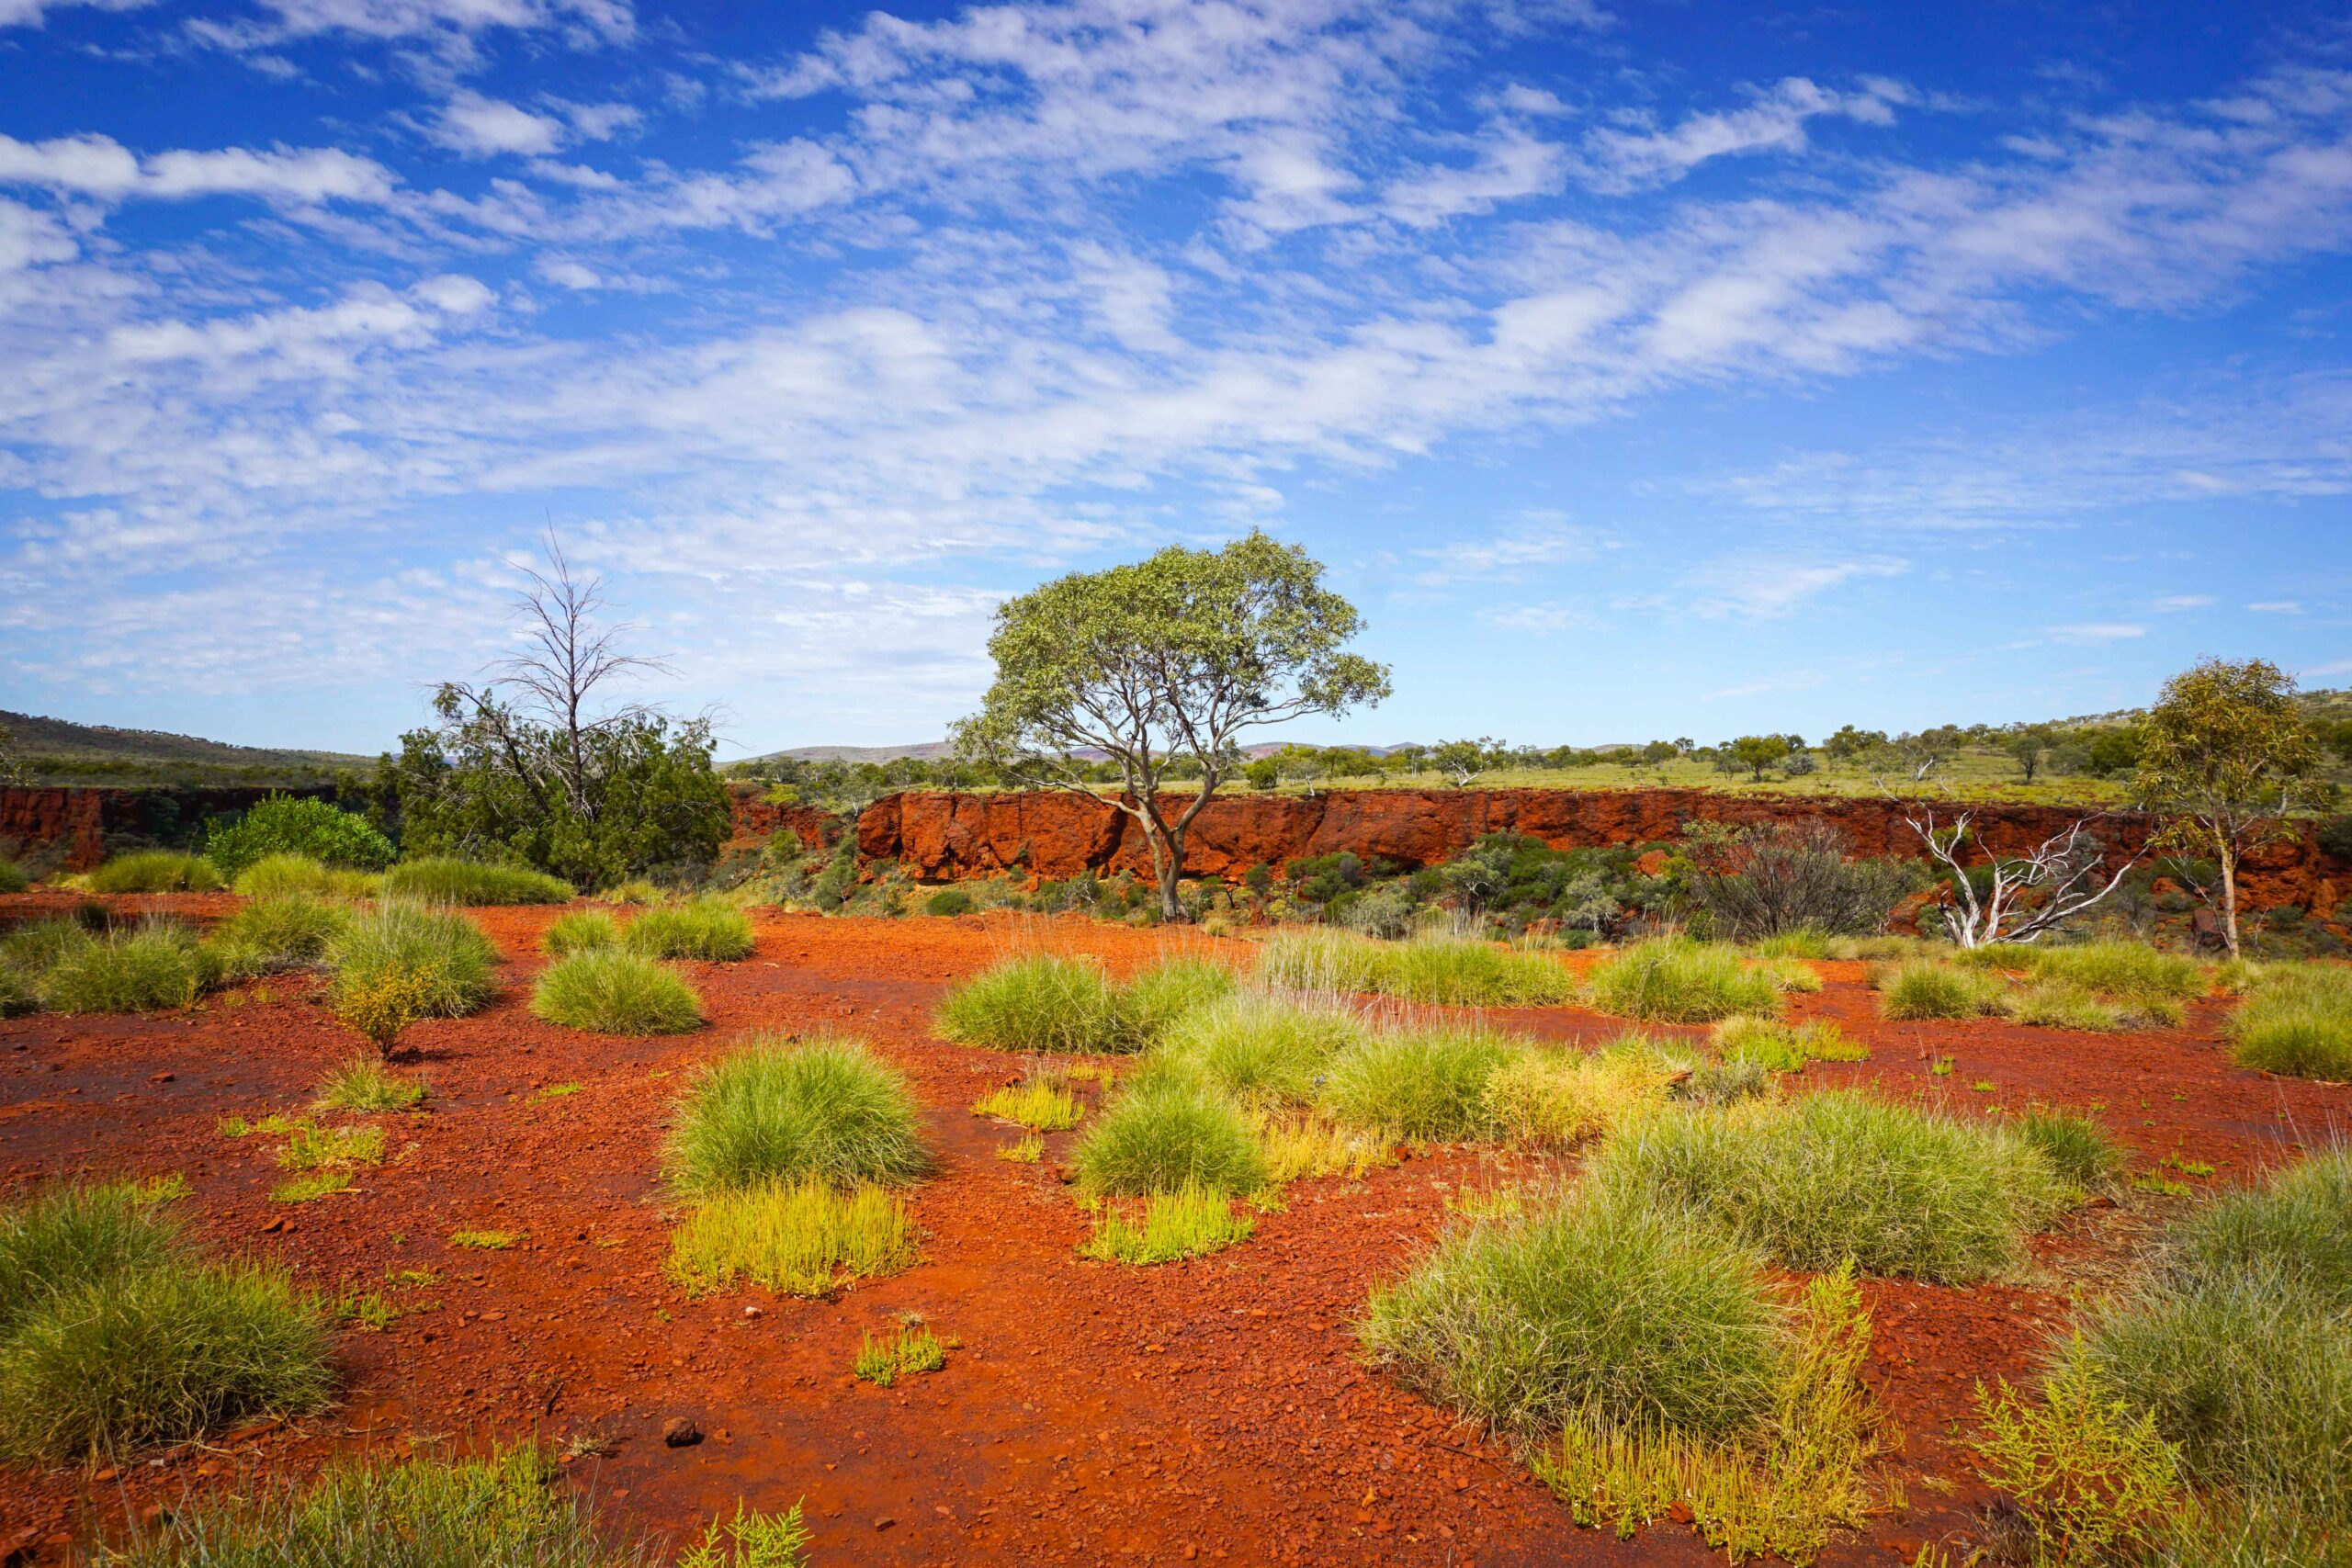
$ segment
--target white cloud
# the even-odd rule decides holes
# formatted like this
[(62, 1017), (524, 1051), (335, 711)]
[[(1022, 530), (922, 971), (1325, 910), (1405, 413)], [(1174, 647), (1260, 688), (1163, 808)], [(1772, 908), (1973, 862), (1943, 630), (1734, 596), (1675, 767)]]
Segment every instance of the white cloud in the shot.
[(42, 25), (48, 12), (80, 7), (113, 11), (135, 9), (149, 4), (153, 0), (0, 0), (0, 28), (17, 26), (39, 27)]
[(1413, 581), (1426, 589), (1538, 568), (1592, 559), (1611, 547), (1613, 541), (1602, 532), (1569, 524), (1554, 513), (1530, 514), (1525, 526), (1509, 533), (1414, 550), (1416, 557), (1437, 563), (1416, 573)]
[(492, 30), (555, 30), (576, 42), (619, 42), (634, 35), (635, 20), (630, 0), (258, 0), (272, 20), (253, 25), (214, 23), (195, 30), (208, 41), (242, 48), (273, 45), (287, 39), (337, 33), (379, 40), (462, 39)]
[(1684, 575), (1681, 585), (1691, 594), (1690, 613), (1712, 618), (1730, 617), (1770, 619), (1788, 616), (1813, 598), (1855, 581), (1901, 577), (1910, 569), (1906, 559), (1885, 556), (1831, 558), (1760, 551), (1733, 554), (1702, 563)]
[(1439, 167), (1419, 170), (1389, 184), (1383, 192), (1382, 208), (1388, 216), (1419, 229), (1464, 214), (1483, 214), (1502, 203), (1558, 189), (1564, 181), (1566, 160), (1563, 148), (1536, 140), (1511, 127), (1498, 125), (1478, 141), (1476, 161), (1468, 168)]
[(2146, 636), (2147, 628), (2144, 625), (2127, 623), (2076, 623), (2049, 626), (2044, 633), (2048, 640), (2070, 646), (2095, 646), (2116, 641), (2138, 638)]
[(1827, 115), (1873, 126), (1892, 125), (1895, 107), (1912, 101), (1908, 90), (1893, 81), (1872, 80), (1853, 93), (1826, 89), (1804, 77), (1785, 79), (1743, 109), (1693, 115), (1664, 130), (1631, 115), (1629, 127), (1597, 129), (1586, 138), (1582, 177), (1597, 189), (1622, 193), (1676, 180), (1701, 164), (1720, 157), (1766, 152), (1796, 152), (1808, 147), (1807, 121)]
[(2281, 600), (2247, 603), (2245, 609), (2254, 613), (2294, 615), (2303, 614), (2304, 606), (2301, 602)]
[(229, 194), (298, 203), (347, 202), (379, 204), (390, 199), (397, 180), (387, 169), (371, 160), (333, 148), (204, 151), (171, 150), (140, 158), (107, 136), (84, 135), (28, 143), (0, 133), (0, 184), (27, 185), (110, 202), (135, 197), (167, 199)]
[(2217, 602), (2211, 594), (2190, 594), (2163, 595), (2154, 601), (2152, 607), (2159, 612), (2171, 613), (2187, 611), (2210, 607)]
[(556, 152), (566, 141), (566, 124), (553, 116), (535, 114), (514, 105), (466, 90), (453, 95), (427, 132), (434, 141), (470, 157), (489, 157), (502, 154), (543, 155)]
[(1602, 623), (1583, 608), (1557, 603), (1542, 603), (1483, 608), (1477, 613), (1480, 621), (1505, 630), (1544, 636), (1597, 629)]

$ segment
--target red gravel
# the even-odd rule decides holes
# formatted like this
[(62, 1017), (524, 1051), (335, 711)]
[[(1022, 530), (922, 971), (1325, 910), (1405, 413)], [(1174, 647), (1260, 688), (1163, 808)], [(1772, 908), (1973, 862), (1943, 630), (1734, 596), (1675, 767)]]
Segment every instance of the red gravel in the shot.
[[(1015, 1065), (931, 1037), (927, 1014), (945, 985), (1024, 943), (1099, 953), (1116, 970), (1146, 963), (1169, 938), (1079, 920), (761, 919), (757, 955), (737, 965), (686, 964), (714, 1024), (686, 1038), (613, 1041), (544, 1025), (525, 1009), (538, 935), (555, 909), (475, 911), (508, 956), (502, 997), (478, 1018), (418, 1025), (431, 1114), (394, 1121), (394, 1158), (345, 1194), (288, 1209), (269, 1203), (275, 1139), (221, 1137), (219, 1117), (295, 1111), (355, 1043), (298, 977), (214, 998), (194, 1014), (0, 1021), (0, 1188), (73, 1174), (184, 1172), (198, 1231), (224, 1248), (278, 1258), (321, 1288), (383, 1289), (408, 1310), (383, 1334), (342, 1334), (345, 1402), (326, 1416), (138, 1463), (124, 1474), (0, 1469), (0, 1561), (64, 1562), (67, 1534), (253, 1470), (300, 1476), (334, 1453), (447, 1435), (464, 1443), (597, 1435), (615, 1451), (571, 1467), (610, 1522), (680, 1538), (740, 1499), (772, 1511), (804, 1498), (820, 1562), (1676, 1563), (1715, 1561), (1690, 1530), (1660, 1526), (1632, 1543), (1577, 1529), (1508, 1454), (1361, 1365), (1350, 1323), (1368, 1290), (1427, 1247), (1457, 1190), (1538, 1173), (1539, 1164), (1490, 1147), (1441, 1151), (1355, 1181), (1301, 1182), (1247, 1245), (1196, 1262), (1135, 1270), (1079, 1260), (1083, 1217), (1046, 1166), (993, 1158), (1006, 1135), (967, 1107)], [(855, 1031), (910, 1075), (944, 1167), (912, 1199), (927, 1240), (917, 1268), (819, 1302), (747, 1290), (689, 1302), (661, 1278), (669, 1219), (655, 1177), (667, 1106), (692, 1067), (751, 1029)], [(2149, 1162), (2175, 1150), (2238, 1179), (2345, 1121), (2352, 1089), (2270, 1079), (2229, 1066), (2208, 1003), (2180, 1030), (2102, 1037), (1989, 1024), (1882, 1024), (1856, 965), (1830, 964), (1825, 992), (1795, 1001), (1872, 1045), (1870, 1063), (1815, 1067), (1808, 1082), (1864, 1081), (1974, 1110), (2042, 1100), (2089, 1108)], [(1953, 1445), (1976, 1380), (2024, 1372), (2075, 1282), (2110, 1280), (2165, 1205), (2147, 1199), (2084, 1214), (2016, 1281), (1970, 1290), (1873, 1281), (1872, 1382), (1905, 1442), (1886, 1463), (1910, 1504), (1823, 1561), (1886, 1563), (1961, 1529), (1984, 1494)], [(860, 1336), (912, 1311), (957, 1345), (945, 1370), (883, 1391), (848, 1377)], [(1574, 1010), (1518, 1010), (1497, 1017), (1551, 1035), (1606, 1036), (1620, 1025)], [(461, 1227), (525, 1231), (514, 1251), (465, 1252), (446, 1240)], [(667, 1449), (662, 1423), (685, 1416), (708, 1439)], [(59, 902), (36, 894), (0, 899), (0, 919)], [(152, 901), (205, 919), (225, 905), (209, 897)], [(437, 1270), (431, 1287), (384, 1286), (397, 1269)]]

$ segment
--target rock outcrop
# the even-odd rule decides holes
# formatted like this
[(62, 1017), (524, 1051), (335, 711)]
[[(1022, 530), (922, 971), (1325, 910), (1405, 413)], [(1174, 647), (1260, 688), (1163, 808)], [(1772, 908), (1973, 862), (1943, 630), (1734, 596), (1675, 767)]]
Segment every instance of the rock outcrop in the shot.
[(278, 790), (255, 786), (190, 788), (126, 788), (53, 786), (0, 788), (0, 853), (51, 872), (78, 872), (98, 865), (110, 852), (131, 846), (186, 843), (207, 817), (243, 810), (273, 793), (333, 797), (333, 788), (324, 786)]

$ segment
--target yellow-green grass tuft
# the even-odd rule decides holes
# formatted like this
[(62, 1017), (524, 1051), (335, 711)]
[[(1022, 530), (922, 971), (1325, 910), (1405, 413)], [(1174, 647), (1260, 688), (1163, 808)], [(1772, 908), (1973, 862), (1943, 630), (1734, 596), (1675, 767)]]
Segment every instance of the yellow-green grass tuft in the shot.
[(1619, 1016), (1662, 1022), (1706, 1022), (1740, 1014), (1769, 1016), (1778, 1011), (1781, 987), (1772, 969), (1749, 965), (1734, 948), (1674, 936), (1641, 942), (1595, 969), (1588, 981), (1584, 999), (1596, 1010)]
[(756, 1035), (709, 1066), (682, 1100), (665, 1154), (666, 1177), (673, 1190), (690, 1198), (813, 1179), (842, 1190), (866, 1183), (899, 1185), (921, 1179), (932, 1166), (920, 1136), (916, 1103), (903, 1079), (856, 1039), (825, 1036), (796, 1043)]
[(469, 906), (497, 906), (566, 903), (577, 895), (570, 883), (525, 867), (472, 862), (450, 857), (427, 857), (400, 863), (385, 873), (384, 890), (388, 896), (427, 902)]
[(383, 984), (389, 976), (412, 983), (416, 1017), (461, 1017), (479, 1010), (494, 995), (498, 953), (487, 936), (465, 916), (388, 899), (355, 917), (329, 943), (322, 957), (335, 975), (330, 987), (330, 1003), (340, 1015), (346, 1002)]
[(150, 921), (130, 931), (114, 931), (62, 951), (44, 974), (38, 987), (41, 1003), (52, 1011), (72, 1014), (148, 1011), (192, 1006), (203, 990), (206, 966), (196, 941), (185, 928), (168, 921)]
[(1239, 1100), (1262, 1105), (1303, 1104), (1313, 1097), (1317, 1077), (1334, 1055), (1363, 1039), (1367, 1032), (1359, 1018), (1343, 1009), (1245, 991), (1187, 1014), (1172, 1027), (1145, 1062), (1144, 1072), (1184, 1077)]
[(1081, 1256), (1101, 1261), (1148, 1266), (1207, 1255), (1248, 1239), (1254, 1230), (1254, 1219), (1236, 1212), (1225, 1192), (1193, 1183), (1170, 1191), (1152, 1193), (1142, 1201), (1140, 1213), (1133, 1213), (1133, 1205), (1108, 1205), (1098, 1219), (1094, 1230), (1080, 1249)]
[(1897, 1021), (1970, 1019), (2001, 1011), (2007, 988), (1997, 976), (1979, 970), (1930, 960), (1913, 960), (1873, 976), (1883, 1018)]
[(1118, 1033), (1114, 987), (1091, 960), (1037, 954), (1001, 962), (950, 990), (936, 1010), (935, 1028), (943, 1039), (1001, 1051), (1070, 1054), (1106, 1050)]
[(1246, 1118), (1224, 1099), (1179, 1084), (1156, 1084), (1130, 1089), (1110, 1102), (1076, 1150), (1074, 1163), (1082, 1185), (1094, 1193), (1131, 1195), (1173, 1191), (1192, 1184), (1210, 1192), (1237, 1193), (1254, 1190), (1266, 1183), (1265, 1162)]
[(551, 921), (540, 939), (541, 952), (559, 959), (578, 953), (617, 946), (620, 941), (620, 928), (610, 914), (596, 910), (569, 911)]
[(1505, 1059), (1487, 1077), (1481, 1096), (1493, 1126), (1514, 1142), (1537, 1146), (1567, 1146), (1602, 1134), (1666, 1105), (1674, 1071), (1659, 1060), (1629, 1052), (1589, 1055), (1573, 1049), (1529, 1048)]
[(351, 918), (346, 908), (306, 895), (278, 895), (252, 901), (222, 919), (202, 944), (202, 956), (210, 977), (216, 982), (248, 978), (311, 965), (321, 962), (332, 942), (350, 925)]
[(751, 922), (741, 909), (721, 899), (704, 897), (647, 908), (629, 922), (622, 934), (623, 944), (633, 952), (655, 958), (730, 962), (746, 958), (755, 950), (755, 937)]
[(529, 1007), (534, 1016), (567, 1028), (606, 1034), (639, 1035), (682, 1033), (698, 1028), (703, 1021), (699, 996), (682, 977), (660, 963), (623, 949), (593, 949), (556, 961), (539, 975)]
[(717, 1193), (702, 1201), (674, 1233), (667, 1270), (671, 1280), (693, 1294), (725, 1289), (741, 1279), (790, 1295), (823, 1295), (844, 1279), (877, 1277), (899, 1271), (915, 1261), (917, 1230), (904, 1202), (878, 1186), (865, 1185), (846, 1192), (814, 1176)]
[(375, 897), (381, 889), (383, 874), (330, 866), (316, 859), (300, 853), (280, 852), (261, 857), (237, 874), (232, 889), (242, 896), (256, 898), (305, 897), (354, 900)]
[(1317, 1103), (1342, 1125), (1380, 1132), (1398, 1139), (1444, 1141), (1474, 1136), (1487, 1131), (1491, 1123), (1484, 1091), (1489, 1076), (1514, 1054), (1515, 1044), (1508, 1036), (1474, 1025), (1433, 1025), (1374, 1032), (1333, 1056), (1328, 1064)]
[(180, 852), (155, 850), (136, 852), (113, 857), (88, 874), (88, 886), (93, 892), (110, 895), (220, 890), (225, 885), (218, 870), (203, 856)]
[(2242, 1066), (2278, 1074), (2333, 1082), (2352, 1081), (2352, 969), (2337, 964), (2267, 964), (2254, 979), (2226, 1024), (2236, 1059)]
[(1083, 1108), (1064, 1079), (1052, 1074), (1032, 1074), (1016, 1085), (1001, 1086), (982, 1096), (972, 1107), (973, 1113), (1023, 1125), (1038, 1132), (1058, 1132), (1076, 1126), (1083, 1116)]
[(1719, 1055), (1727, 1060), (1758, 1062), (1775, 1073), (1799, 1073), (1812, 1061), (1849, 1062), (1867, 1059), (1867, 1049), (1847, 1038), (1834, 1022), (1817, 1020), (1797, 1024), (1774, 1020), (1742, 1016), (1719, 1021), (1711, 1032), (1711, 1041)]
[(899, 1378), (943, 1370), (946, 1362), (945, 1348), (927, 1326), (918, 1320), (900, 1324), (894, 1335), (878, 1339), (868, 1330), (852, 1366), (854, 1377), (886, 1388), (893, 1386)]

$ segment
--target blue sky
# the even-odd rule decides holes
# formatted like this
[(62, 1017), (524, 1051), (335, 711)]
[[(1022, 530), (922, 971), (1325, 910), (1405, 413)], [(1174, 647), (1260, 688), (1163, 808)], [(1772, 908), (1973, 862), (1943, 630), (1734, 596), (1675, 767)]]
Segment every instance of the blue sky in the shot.
[(424, 688), (498, 657), (517, 563), (550, 520), (676, 671), (662, 698), (722, 711), (729, 751), (935, 738), (985, 687), (990, 607), (1045, 577), (1260, 526), (1308, 546), (1368, 616), (1366, 649), (1395, 667), (1393, 702), (1299, 739), (1600, 740), (2057, 716), (2129, 706), (2200, 654), (2269, 656), (2316, 685), (2352, 685), (2352, 31), (2339, 5), (1985, 4), (1805, 8), (1600, 0), (1103, 0), (899, 8), (615, 0), (278, 0), (197, 7), (125, 0), (0, 1), (0, 706), (250, 742), (374, 750), (424, 716)]

